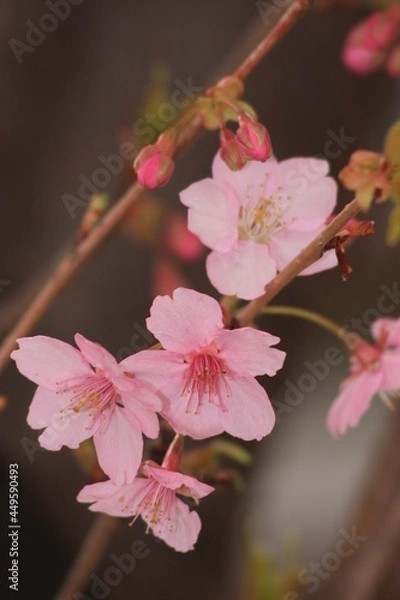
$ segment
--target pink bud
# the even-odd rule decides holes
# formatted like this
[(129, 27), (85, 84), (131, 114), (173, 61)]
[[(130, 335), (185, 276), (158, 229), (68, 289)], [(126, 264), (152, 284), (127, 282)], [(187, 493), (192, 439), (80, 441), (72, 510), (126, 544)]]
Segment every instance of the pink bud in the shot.
[(400, 44), (397, 44), (394, 48), (389, 58), (387, 65), (387, 70), (390, 76), (395, 78), (400, 77)]
[(146, 188), (151, 189), (164, 185), (169, 181), (174, 169), (174, 163), (171, 157), (160, 150), (156, 144), (147, 146), (143, 149), (135, 160), (134, 167), (137, 173), (139, 183)]
[(234, 171), (242, 169), (248, 160), (244, 152), (243, 147), (238, 141), (233, 133), (228, 128), (222, 128), (220, 134), (220, 144), (221, 142), (220, 156), (230, 169)]
[(249, 159), (253, 159), (264, 162), (271, 156), (271, 143), (269, 135), (265, 127), (260, 123), (253, 120), (247, 115), (244, 113), (239, 116), (239, 127), (236, 133), (237, 139), (245, 155)]
[(361, 75), (366, 75), (374, 72), (383, 66), (385, 59), (385, 54), (381, 52), (376, 52), (363, 47), (356, 47), (346, 46), (343, 51), (342, 56), (344, 64), (349, 70)]

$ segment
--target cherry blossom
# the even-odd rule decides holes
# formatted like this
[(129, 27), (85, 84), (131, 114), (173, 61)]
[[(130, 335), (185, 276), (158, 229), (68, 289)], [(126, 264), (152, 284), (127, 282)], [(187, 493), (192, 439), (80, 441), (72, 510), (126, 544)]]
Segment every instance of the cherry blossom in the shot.
[(246, 440), (255, 439), (259, 440), (271, 432), (275, 422), (275, 415), (267, 394), (261, 385), (256, 381), (255, 376), (266, 374), (272, 377), (283, 366), (285, 352), (270, 347), (280, 341), (278, 337), (248, 327), (234, 330), (224, 330), (222, 310), (218, 302), (209, 296), (187, 289), (177, 288), (172, 296), (159, 296), (154, 300), (147, 323), (148, 328), (162, 344), (164, 350), (147, 350), (127, 358), (124, 362), (139, 377), (151, 383), (165, 401), (162, 414), (177, 432), (199, 440), (226, 431), (232, 435)]
[(18, 339), (19, 349), (11, 353), (20, 372), (38, 386), (29, 410), (28, 423), (33, 429), (46, 429), (39, 438), (39, 443), (48, 450), (59, 450), (63, 446), (77, 448), (82, 441), (93, 436), (100, 466), (117, 485), (134, 479), (142, 459), (143, 447), (142, 433), (155, 439), (160, 431), (156, 412), (161, 408), (161, 402), (157, 395), (144, 383), (137, 379), (132, 372), (128, 373), (123, 361), (119, 364), (103, 347), (86, 339), (81, 334), (76, 334), (75, 341), (79, 350), (64, 342), (47, 336), (38, 336)]
[(177, 496), (177, 494), (198, 500), (214, 491), (213, 487), (200, 482), (194, 478), (162, 467), (151, 461), (146, 461), (140, 470), (145, 477), (138, 477), (131, 483), (119, 487), (110, 481), (97, 483), (84, 487), (77, 497), (78, 501), (92, 503), (90, 510), (120, 517), (133, 517), (134, 522), (140, 515), (156, 537), (160, 538), (177, 551), (186, 552), (193, 549), (201, 528), (201, 522), (197, 513), (190, 510), (187, 504)]
[[(212, 252), (207, 259), (207, 273), (212, 283), (219, 292), (249, 300), (261, 295), (266, 284), (296, 256), (322, 230), (336, 203), (336, 185), (333, 179), (327, 176), (328, 164), (325, 160), (301, 158), (294, 158), (278, 163), (273, 157), (264, 163), (253, 161), (245, 165), (240, 171), (232, 172), (217, 154), (213, 162), (212, 177), (196, 182), (180, 193), (181, 202), (189, 208), (188, 226)], [(330, 268), (336, 264), (334, 253), (330, 250), (318, 261), (303, 271), (302, 276)]]
[(356, 427), (364, 413), (367, 411), (374, 396), (379, 393), (385, 401), (390, 397), (390, 392), (399, 392), (400, 388), (400, 319), (381, 318), (375, 321), (372, 327), (372, 334), (375, 341), (375, 345), (370, 344), (363, 340), (358, 340), (353, 349), (351, 359), (351, 373), (344, 381), (341, 387), (339, 395), (332, 405), (327, 418), (327, 427), (333, 435), (343, 434), (350, 427)]

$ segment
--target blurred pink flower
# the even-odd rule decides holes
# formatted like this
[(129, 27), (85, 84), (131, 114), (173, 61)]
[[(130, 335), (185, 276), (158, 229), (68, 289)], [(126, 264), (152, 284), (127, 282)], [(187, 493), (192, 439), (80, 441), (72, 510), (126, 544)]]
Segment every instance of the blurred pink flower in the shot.
[(252, 328), (229, 330), (223, 329), (223, 315), (219, 303), (210, 297), (191, 290), (181, 288), (174, 291), (172, 299), (168, 296), (158, 297), (154, 300), (147, 323), (148, 328), (157, 338), (165, 349), (144, 351), (129, 357), (124, 361), (139, 377), (153, 384), (163, 398), (165, 403), (161, 413), (178, 433), (201, 439), (226, 431), (232, 435), (246, 440), (255, 439), (259, 440), (271, 431), (275, 422), (275, 415), (266, 392), (254, 377), (265, 374), (272, 376), (283, 366), (285, 352), (269, 347), (279, 342), (279, 338)]
[[(233, 173), (217, 154), (213, 163), (213, 177), (196, 182), (180, 193), (181, 202), (188, 207), (188, 226), (212, 252), (207, 259), (207, 273), (211, 282), (220, 293), (249, 300), (263, 294), (265, 285), (297, 255), (322, 230), (336, 203), (336, 183), (328, 175), (329, 166), (326, 161), (313, 158), (294, 158), (278, 163), (273, 157), (264, 163), (251, 161), (239, 171)], [(333, 251), (328, 251), (322, 258), (301, 273), (306, 275), (330, 268), (337, 264)]]
[(127, 374), (123, 361), (119, 364), (103, 347), (86, 339), (81, 334), (76, 334), (75, 340), (79, 350), (64, 342), (50, 337), (40, 336), (18, 339), (19, 348), (11, 354), (20, 372), (38, 386), (29, 410), (28, 423), (33, 429), (46, 429), (39, 438), (40, 445), (49, 450), (59, 450), (63, 446), (77, 448), (81, 442), (93, 436), (100, 466), (117, 485), (134, 480), (142, 459), (143, 447), (142, 432), (150, 438), (156, 438), (160, 429), (156, 413), (161, 407), (161, 400), (147, 385), (134, 377), (132, 373)]
[(179, 214), (172, 214), (169, 218), (166, 224), (164, 243), (168, 251), (181, 260), (187, 262), (192, 262), (197, 260), (203, 255), (204, 247), (198, 237), (188, 230), (186, 219), (185, 217)]
[(197, 513), (190, 510), (186, 503), (177, 497), (177, 493), (197, 500), (210, 494), (215, 488), (198, 481), (194, 478), (174, 471), (163, 468), (150, 460), (143, 464), (141, 471), (145, 477), (137, 477), (132, 483), (120, 487), (109, 481), (92, 484), (83, 488), (76, 499), (81, 502), (93, 502), (89, 510), (121, 517), (134, 517), (134, 521), (140, 515), (156, 537), (160, 538), (177, 551), (186, 552), (193, 549), (201, 528), (201, 522)]
[(381, 392), (385, 400), (385, 392), (395, 392), (400, 390), (400, 319), (381, 318), (375, 321), (372, 327), (372, 334), (376, 344), (372, 345), (360, 339), (352, 350), (351, 361), (351, 375), (344, 380), (339, 395), (332, 405), (327, 418), (327, 427), (334, 436), (344, 434), (347, 428), (357, 426), (361, 418), (368, 408), (375, 394)]

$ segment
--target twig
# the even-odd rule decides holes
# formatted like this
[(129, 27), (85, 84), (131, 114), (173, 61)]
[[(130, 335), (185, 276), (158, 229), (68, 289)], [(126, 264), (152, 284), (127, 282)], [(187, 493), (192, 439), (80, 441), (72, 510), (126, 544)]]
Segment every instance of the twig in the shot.
[(54, 597), (54, 600), (73, 600), (75, 593), (83, 589), (86, 585), (89, 574), (94, 570), (101, 559), (109, 543), (112, 536), (117, 529), (120, 523), (118, 518), (102, 514), (97, 516), (94, 524), (90, 530), (63, 583)]
[[(0, 373), (8, 363), (10, 354), (16, 346), (16, 339), (27, 335), (43, 315), (54, 300), (75, 274), (80, 267), (122, 220), (144, 189), (138, 183), (134, 183), (125, 194), (110, 210), (91, 233), (72, 251), (64, 257), (41, 291), (4, 340), (0, 349)], [(310, 0), (296, 0), (289, 9), (258, 46), (242, 63), (235, 72), (236, 76), (243, 79), (253, 70), (270, 50), (275, 45), (283, 38), (288, 31), (301, 17), (310, 6)], [(200, 119), (196, 116), (185, 130), (179, 145), (178, 151), (190, 143), (197, 136), (201, 129)]]
[(342, 229), (344, 225), (360, 211), (357, 201), (355, 199), (349, 203), (323, 231), (288, 264), (265, 288), (265, 293), (248, 304), (238, 313), (237, 318), (241, 326), (251, 324), (253, 320), (265, 305), (266, 305), (301, 272), (321, 257), (324, 248), (329, 241)]

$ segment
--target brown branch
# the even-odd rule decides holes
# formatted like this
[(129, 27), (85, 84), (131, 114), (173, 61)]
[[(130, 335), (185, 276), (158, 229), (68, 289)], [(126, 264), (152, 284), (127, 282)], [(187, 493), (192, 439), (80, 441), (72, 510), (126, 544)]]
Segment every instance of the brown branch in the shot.
[[(132, 205), (144, 190), (139, 184), (135, 182), (125, 194), (110, 210), (98, 225), (76, 248), (64, 257), (41, 291), (4, 340), (0, 349), (0, 373), (8, 363), (10, 354), (16, 346), (16, 339), (27, 335), (43, 315), (54, 300), (75, 274), (80, 267), (122, 220)], [(235, 72), (236, 76), (243, 79), (256, 67), (264, 56), (284, 37), (287, 32), (301, 17), (310, 5), (310, 0), (295, 0), (289, 9), (258, 46), (242, 63)], [(190, 143), (197, 136), (201, 129), (200, 119), (196, 117), (190, 123), (186, 129), (178, 147), (178, 151)]]
[(344, 225), (360, 211), (357, 201), (355, 199), (349, 203), (323, 231), (288, 264), (265, 288), (265, 293), (248, 304), (238, 313), (237, 318), (241, 326), (251, 324), (253, 320), (261, 310), (268, 303), (301, 272), (321, 257), (324, 248), (331, 239), (342, 229)]
[(116, 531), (121, 521), (117, 518), (102, 514), (97, 516), (94, 524), (90, 530), (63, 583), (54, 597), (54, 600), (73, 600), (75, 593), (85, 588), (89, 575), (96, 567), (102, 558), (112, 536)]

